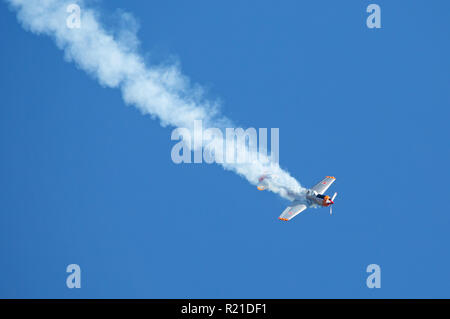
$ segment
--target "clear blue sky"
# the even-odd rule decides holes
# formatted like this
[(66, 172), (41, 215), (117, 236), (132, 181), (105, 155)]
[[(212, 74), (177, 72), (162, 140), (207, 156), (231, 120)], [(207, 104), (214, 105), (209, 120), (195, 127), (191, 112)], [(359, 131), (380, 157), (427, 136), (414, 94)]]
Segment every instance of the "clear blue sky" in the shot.
[[(107, 17), (118, 7), (130, 12), (140, 21), (141, 50), (159, 62), (172, 55), (180, 59), (183, 73), (209, 89), (209, 96), (224, 100), (224, 114), (244, 127), (280, 127), (280, 164), (309, 188), (326, 174), (338, 177), (330, 192), (339, 191), (332, 217), (326, 209), (311, 209), (285, 224), (276, 218), (288, 203), (271, 193), (261, 192), (238, 176), (215, 165), (176, 165), (170, 160), (171, 130), (123, 103), (119, 91), (102, 88), (95, 80), (65, 60), (51, 39), (24, 31), (4, 2), (0, 3), (0, 92), (0, 297), (123, 298), (360, 298), (450, 297), (448, 286), (450, 278), (448, 186), (450, 153), (448, 120), (450, 115), (450, 2), (446, 1), (188, 1), (108, 1), (96, 4)], [(365, 24), (367, 4), (377, 2), (382, 9), (382, 30), (369, 30)], [(65, 286), (67, 264), (78, 263), (82, 270), (82, 289), (70, 289)], [(366, 288), (366, 266), (373, 263), (381, 265), (381, 289)]]

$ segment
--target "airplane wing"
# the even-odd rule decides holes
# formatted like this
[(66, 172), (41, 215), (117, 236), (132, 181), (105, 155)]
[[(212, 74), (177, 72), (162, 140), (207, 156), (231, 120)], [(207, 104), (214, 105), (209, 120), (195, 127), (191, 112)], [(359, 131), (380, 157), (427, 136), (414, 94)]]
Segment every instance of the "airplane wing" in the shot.
[(279, 219), (284, 221), (288, 221), (293, 218), (300, 213), (306, 209), (308, 207), (304, 204), (297, 204), (294, 202), (293, 201), (292, 205), (288, 206), (279, 217)]
[(320, 182), (313, 187), (312, 186), (312, 190), (316, 191), (318, 194), (322, 194), (330, 187), (332, 183), (336, 180), (335, 177), (329, 176), (327, 176)]

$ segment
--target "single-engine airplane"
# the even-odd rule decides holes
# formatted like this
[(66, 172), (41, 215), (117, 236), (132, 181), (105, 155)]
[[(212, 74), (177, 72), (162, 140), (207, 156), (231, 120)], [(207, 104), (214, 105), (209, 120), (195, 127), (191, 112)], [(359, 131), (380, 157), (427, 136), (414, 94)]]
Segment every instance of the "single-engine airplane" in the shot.
[[(305, 195), (306, 201), (302, 198), (297, 199), (293, 200), (291, 204), (285, 209), (279, 217), (280, 220), (285, 221), (289, 221), (297, 215), (305, 210), (310, 206), (315, 204), (324, 207), (330, 207), (330, 215), (332, 215), (332, 206), (337, 195), (336, 192), (330, 199), (330, 196), (324, 194), (326, 191), (336, 179), (335, 177), (331, 176), (326, 176), (323, 180), (310, 189), (307, 190)], [(264, 175), (259, 178), (259, 183), (257, 186), (258, 190), (262, 190), (266, 189), (268, 185), (266, 180), (271, 177)]]

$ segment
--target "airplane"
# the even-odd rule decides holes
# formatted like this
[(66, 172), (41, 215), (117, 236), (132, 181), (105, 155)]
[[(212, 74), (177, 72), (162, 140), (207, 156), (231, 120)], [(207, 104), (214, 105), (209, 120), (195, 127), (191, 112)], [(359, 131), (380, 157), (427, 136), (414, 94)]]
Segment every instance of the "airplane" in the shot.
[[(336, 178), (332, 176), (326, 176), (323, 180), (310, 189), (306, 190), (306, 204), (304, 199), (297, 199), (293, 200), (291, 204), (285, 209), (279, 217), (280, 220), (285, 221), (289, 221), (297, 215), (305, 210), (310, 206), (315, 204), (324, 207), (330, 207), (330, 215), (332, 215), (332, 206), (337, 195), (336, 192), (330, 199), (330, 196), (324, 194), (331, 184), (335, 182)], [(258, 190), (262, 190), (266, 189), (268, 185), (266, 181), (271, 176), (264, 175), (259, 178), (259, 182), (257, 186)]]

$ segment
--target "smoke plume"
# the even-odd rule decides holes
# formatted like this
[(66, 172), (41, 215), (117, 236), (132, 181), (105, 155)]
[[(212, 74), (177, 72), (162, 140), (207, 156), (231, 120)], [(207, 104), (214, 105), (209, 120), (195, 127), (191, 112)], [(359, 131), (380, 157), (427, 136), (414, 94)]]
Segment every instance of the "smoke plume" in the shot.
[[(125, 103), (136, 107), (143, 113), (159, 120), (162, 126), (183, 127), (192, 130), (194, 121), (201, 120), (204, 127), (232, 127), (232, 121), (221, 115), (218, 103), (205, 99), (200, 85), (192, 85), (188, 78), (181, 73), (177, 65), (147, 65), (138, 51), (139, 42), (136, 36), (137, 25), (131, 15), (122, 12), (118, 30), (111, 32), (101, 25), (99, 18), (99, 12), (86, 6), (84, 1), (66, 0), (6, 0), (17, 14), (18, 19), (24, 28), (34, 33), (50, 36), (64, 53), (66, 60), (73, 63), (99, 81), (102, 86), (120, 89)], [(257, 185), (259, 176), (266, 175), (273, 177), (265, 180), (268, 189), (287, 199), (292, 199), (302, 193), (303, 189), (297, 180), (275, 162), (261, 154), (258, 159), (250, 163), (220, 163), (225, 169), (233, 171), (247, 179), (250, 183)], [(74, 2), (81, 7), (81, 28), (69, 28), (66, 21), (68, 16), (67, 7)]]

